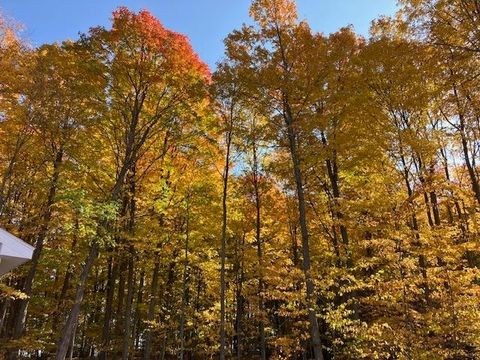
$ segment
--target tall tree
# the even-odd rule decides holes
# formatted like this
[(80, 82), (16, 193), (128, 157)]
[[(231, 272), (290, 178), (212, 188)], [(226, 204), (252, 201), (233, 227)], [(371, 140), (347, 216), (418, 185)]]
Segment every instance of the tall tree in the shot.
[[(105, 117), (103, 134), (113, 150), (115, 164), (112, 186), (105, 201), (115, 203), (121, 199), (128, 173), (135, 167), (150, 142), (155, 140), (169, 127), (176, 125), (179, 119), (198, 99), (202, 100), (202, 90), (208, 77), (208, 72), (206, 67), (193, 52), (185, 37), (167, 30), (147, 10), (136, 14), (125, 8), (119, 8), (113, 15), (112, 29), (95, 28), (81, 40), (83, 46), (88, 48), (92, 58), (96, 59), (107, 84), (105, 91), (108, 95), (108, 112)], [(73, 329), (77, 321), (81, 303), (84, 295), (86, 279), (100, 248), (101, 238), (92, 242), (77, 291), (76, 299), (66, 323), (56, 356), (57, 359), (64, 359), (68, 348)], [(100, 228), (109, 229), (108, 222), (99, 223)], [(99, 236), (103, 230), (99, 230)]]

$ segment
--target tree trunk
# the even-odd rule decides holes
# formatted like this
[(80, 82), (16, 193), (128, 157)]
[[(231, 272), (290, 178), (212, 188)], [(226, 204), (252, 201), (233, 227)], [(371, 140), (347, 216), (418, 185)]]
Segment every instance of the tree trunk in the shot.
[[(134, 268), (135, 250), (132, 243), (129, 247), (128, 269), (127, 286), (127, 295), (125, 309), (124, 337), (123, 342), (122, 360), (129, 360), (130, 339), (132, 332), (132, 314), (134, 291), (134, 285), (135, 281), (134, 274)], [(129, 216), (126, 227), (128, 232), (133, 236), (135, 232), (136, 200), (136, 170), (135, 165), (133, 165), (128, 175), (129, 190), (128, 194), (129, 198), (128, 200), (129, 208)]]
[[(175, 280), (175, 268), (176, 262), (172, 261), (169, 266), (167, 277), (166, 285), (163, 293), (167, 295), (163, 297), (165, 311), (160, 319), (160, 323), (163, 322), (166, 327), (163, 334), (160, 352), (160, 360), (164, 360), (166, 352), (169, 331), (168, 327), (172, 326), (171, 325), (172, 309), (172, 304), (174, 299), (173, 294), (170, 290), (174, 284)], [(179, 254), (175, 251), (172, 258), (176, 259)]]
[[(58, 303), (59, 308), (63, 303), (65, 299), (70, 286), (71, 277), (73, 276), (73, 268), (72, 270), (73, 265), (71, 261), (71, 259), (68, 264), (61, 292)], [(75, 220), (75, 225), (72, 243), (71, 246), (71, 253), (73, 254), (74, 251), (78, 242), (79, 226), (79, 225), (78, 214)]]
[[(339, 206), (340, 192), (337, 159), (336, 151), (332, 151), (333, 155), (332, 158), (327, 158), (326, 161), (327, 172), (331, 187), (332, 191), (331, 195), (333, 204), (332, 205), (332, 210), (335, 217), (340, 223), (340, 233), (343, 245), (345, 249), (346, 255), (346, 259), (345, 263), (348, 269), (349, 268), (353, 267), (353, 262), (351, 253), (349, 247), (349, 239), (348, 234), (347, 227), (342, 223), (344, 219), (344, 214), (340, 211)], [(326, 136), (323, 131), (321, 135), (323, 145), (326, 146), (328, 145)]]
[(301, 232), (302, 242), (303, 268), (306, 286), (306, 295), (309, 323), (315, 360), (323, 360), (322, 346), (319, 327), (316, 314), (316, 310), (314, 284), (311, 275), (311, 265), (309, 243), (309, 236), (306, 215), (306, 208), (302, 174), (301, 173), (301, 163), (297, 151), (297, 136), (294, 127), (292, 114), (287, 95), (284, 93), (284, 119), (286, 124), (294, 175), (298, 200), (299, 219)]
[(76, 323), (73, 330), (72, 335), (69, 354), (69, 359), (72, 360), (73, 358), (74, 351), (75, 345), (76, 330), (77, 330), (78, 323)]
[(155, 316), (155, 309), (158, 296), (157, 291), (158, 293), (159, 266), (160, 267), (158, 260), (154, 266), (152, 277), (151, 290), (150, 301), (148, 315), (147, 319), (149, 324), (149, 329), (147, 329), (144, 351), (144, 360), (150, 360), (151, 347), (152, 339), (152, 333), (150, 328)]
[[(60, 167), (62, 163), (64, 151), (61, 147), (56, 154), (53, 164), (53, 172), (45, 210), (42, 219), (40, 230), (36, 240), (35, 247), (30, 264), (30, 268), (23, 286), (23, 291), (27, 296), (31, 295), (32, 288), (38, 265), (43, 248), (44, 242), (47, 235), (50, 224), (52, 213), (52, 208), (54, 204), (57, 191), (60, 174)], [(19, 300), (19, 305), (17, 309), (14, 324), (13, 337), (17, 339), (22, 335), (24, 328), (26, 319), (27, 309), (29, 301), (28, 298)]]
[[(462, 108), (456, 84), (454, 82), (453, 86), (453, 90), (456, 102), (459, 121), (459, 129), (460, 135), (465, 164), (470, 178), (472, 190), (474, 194), (478, 204), (480, 205), (480, 187), (476, 173), (471, 161), (468, 147), (468, 143), (466, 131), (466, 121), (463, 109)], [(452, 76), (454, 75), (452, 70), (450, 70)]]
[[(266, 360), (266, 350), (265, 327), (264, 314), (265, 310), (263, 294), (264, 292), (263, 267), (263, 246), (261, 236), (261, 201), (259, 185), (259, 166), (257, 150), (256, 138), (254, 134), (254, 138), (252, 143), (253, 159), (253, 180), (255, 199), (256, 218), (255, 221), (255, 230), (257, 250), (258, 272), (258, 297), (260, 318), (258, 322), (260, 343), (260, 360)], [(255, 132), (255, 119), (253, 125)]]
[(28, 132), (25, 127), (20, 134), (19, 133), (17, 137), (14, 151), (10, 159), (7, 167), (3, 174), (1, 183), (0, 184), (0, 216), (2, 215), (7, 199), (5, 195), (5, 190), (10, 179), (14, 175), (15, 166), (19, 158), (22, 149), (28, 139)]
[(140, 275), (139, 286), (138, 285), (137, 295), (136, 306), (134, 318), (134, 325), (132, 334), (134, 343), (133, 346), (134, 351), (139, 349), (141, 334), (141, 330), (140, 332), (141, 327), (142, 319), (141, 320), (142, 314), (141, 308), (143, 301), (143, 297), (145, 278), (145, 273), (143, 270)]
[[(410, 226), (414, 233), (414, 237), (416, 241), (416, 246), (421, 247), (419, 230), (419, 226), (417, 218), (415, 211), (415, 205), (412, 197), (413, 195), (413, 190), (410, 181), (409, 171), (407, 167), (402, 145), (400, 145), (401, 153), (401, 158), (403, 169), (403, 175), (407, 191), (408, 197), (408, 201), (411, 207), (412, 214), (411, 215), (411, 224)], [(428, 284), (427, 269), (428, 264), (426, 258), (424, 254), (419, 254), (419, 264), (421, 272), (423, 279), (423, 286), (425, 297), (425, 301), (430, 304), (430, 289)]]
[(106, 291), (106, 297), (105, 310), (102, 333), (102, 350), (99, 356), (101, 360), (106, 360), (108, 356), (110, 341), (110, 328), (113, 310), (113, 303), (115, 287), (115, 282), (117, 270), (117, 265), (114, 261), (111, 254), (108, 259), (108, 269)]
[(221, 291), (220, 298), (221, 302), (220, 325), (220, 360), (225, 360), (226, 334), (225, 335), (226, 295), (225, 264), (226, 251), (227, 223), (228, 211), (227, 207), (228, 185), (230, 162), (230, 155), (232, 138), (233, 128), (233, 105), (230, 110), (227, 129), (226, 130), (226, 149), (225, 164), (223, 176), (222, 212), (222, 222), (221, 245), (220, 258), (221, 256), (221, 273), (220, 277)]
[(64, 360), (67, 354), (68, 348), (72, 337), (73, 331), (77, 323), (81, 305), (84, 296), (88, 275), (99, 252), (99, 244), (96, 242), (90, 245), (89, 252), (82, 270), (75, 298), (75, 301), (62, 332), (62, 336), (60, 340), (55, 358), (57, 360)]
[(129, 358), (130, 339), (132, 327), (132, 308), (134, 289), (134, 260), (133, 260), (135, 256), (134, 251), (132, 246), (130, 250), (128, 262), (127, 290), (127, 295), (125, 307), (125, 314), (123, 346), (122, 356), (122, 360), (128, 360)]
[(180, 332), (180, 339), (181, 343), (180, 346), (179, 359), (182, 360), (184, 359), (185, 344), (185, 327), (187, 299), (188, 289), (188, 266), (189, 244), (190, 229), (189, 208), (189, 195), (187, 195), (186, 223), (186, 227), (184, 257), (183, 279), (182, 286), (182, 302), (181, 309)]
[(243, 265), (242, 261), (243, 255), (243, 247), (245, 239), (245, 233), (242, 238), (242, 243), (239, 243), (239, 237), (235, 235), (235, 263), (234, 267), (235, 277), (235, 295), (236, 303), (235, 326), (235, 340), (234, 345), (236, 352), (237, 359), (241, 359), (242, 355), (242, 322), (244, 310), (244, 299), (242, 291), (243, 285)]

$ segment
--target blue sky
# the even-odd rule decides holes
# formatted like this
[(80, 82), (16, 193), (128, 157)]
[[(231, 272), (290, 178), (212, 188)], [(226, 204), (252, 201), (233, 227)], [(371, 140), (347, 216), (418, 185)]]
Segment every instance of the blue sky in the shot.
[[(241, 24), (248, 21), (248, 8), (251, 0), (79, 0), (0, 0), (0, 8), (3, 13), (23, 24), (25, 28), (23, 35), (32, 45), (78, 38), (78, 32), (86, 32), (91, 26), (102, 25), (108, 26), (110, 14), (116, 7), (123, 5), (133, 9), (148, 9), (170, 29), (186, 34), (191, 40), (193, 46), (203, 59), (213, 68), (215, 63), (223, 57), (223, 39), (232, 30), (241, 26)], [(307, 19), (314, 30), (329, 33), (343, 26), (352, 24), (359, 33), (367, 35), (371, 20), (383, 14), (392, 15), (395, 10), (396, 0), (297, 0), (300, 18)]]

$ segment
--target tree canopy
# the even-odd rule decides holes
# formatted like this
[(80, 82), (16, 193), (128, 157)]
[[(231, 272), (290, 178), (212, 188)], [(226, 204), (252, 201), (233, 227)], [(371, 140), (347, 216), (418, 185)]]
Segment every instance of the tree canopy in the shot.
[(18, 26), (0, 16), (0, 226), (36, 247), (31, 261), (0, 279), (0, 358), (11, 359), (270, 359), (480, 359), (480, 190), (478, 162), (480, 151), (480, 0), (402, 0), (397, 15), (374, 20), (368, 39), (348, 27), (331, 34), (316, 33), (297, 13), (295, 0), (254, 0), (249, 11), (253, 23), (234, 30), (225, 38), (225, 57), (212, 72), (193, 50), (187, 37), (166, 28), (149, 11), (134, 12), (122, 6), (113, 12), (110, 27), (94, 27), (77, 40), (31, 47), (21, 38)]

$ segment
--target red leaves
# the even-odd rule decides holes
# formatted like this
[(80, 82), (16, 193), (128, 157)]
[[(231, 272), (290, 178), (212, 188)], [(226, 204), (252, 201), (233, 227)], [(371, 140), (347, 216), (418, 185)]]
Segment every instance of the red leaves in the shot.
[(135, 45), (141, 47), (134, 50), (152, 53), (168, 62), (168, 66), (171, 71), (183, 73), (187, 73), (192, 72), (208, 81), (211, 77), (209, 68), (199, 57), (194, 51), (190, 44), (189, 40), (185, 35), (166, 29), (157, 18), (155, 18), (148, 10), (142, 10), (137, 13), (133, 12), (125, 7), (119, 7), (113, 12), (112, 21), (112, 30), (109, 32), (112, 40), (120, 41), (126, 38), (133, 41)]

